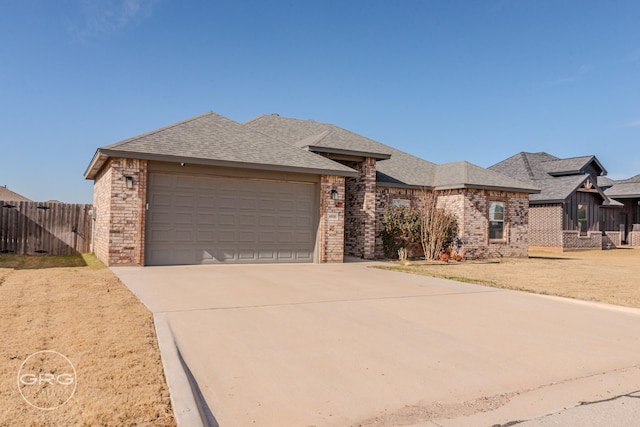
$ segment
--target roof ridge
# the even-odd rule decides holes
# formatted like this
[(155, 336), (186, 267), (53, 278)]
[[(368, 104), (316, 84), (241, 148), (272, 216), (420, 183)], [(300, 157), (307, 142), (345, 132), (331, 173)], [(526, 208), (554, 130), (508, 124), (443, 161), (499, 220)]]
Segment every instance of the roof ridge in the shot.
[(534, 180), (535, 176), (532, 169), (527, 155), (525, 154), (527, 153), (523, 153), (523, 157), (526, 169), (530, 178)]
[(207, 116), (214, 115), (218, 115), (212, 111), (208, 111), (199, 115), (177, 122), (173, 124), (162, 127), (161, 128), (144, 133), (138, 135), (103, 147), (102, 148), (106, 149), (110, 149), (115, 148), (123, 144), (131, 142), (136, 140), (140, 138), (150, 136), (160, 132), (197, 120)]

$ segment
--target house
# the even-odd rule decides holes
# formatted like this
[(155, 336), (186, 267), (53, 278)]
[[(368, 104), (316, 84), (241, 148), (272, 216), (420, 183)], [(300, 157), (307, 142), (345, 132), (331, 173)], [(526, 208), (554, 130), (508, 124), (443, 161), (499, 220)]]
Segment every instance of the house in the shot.
[[(618, 246), (627, 240), (615, 222), (619, 212), (623, 212), (624, 208), (629, 212), (632, 206), (618, 201), (619, 196), (626, 194), (631, 202), (634, 198), (634, 184), (628, 185), (620, 184), (607, 178), (607, 171), (594, 155), (562, 159), (544, 152), (536, 153), (521, 152), (490, 167), (490, 170), (498, 172), (540, 188), (542, 192), (530, 195), (529, 224), (529, 243), (531, 248), (538, 248), (562, 250), (595, 249)], [(636, 190), (635, 197), (639, 196)]]
[(384, 209), (391, 204), (414, 203), (421, 190), (430, 189), (442, 192), (442, 203), (458, 215), (465, 254), (469, 257), (505, 256), (520, 257), (527, 256), (528, 195), (537, 191), (533, 186), (465, 162), (437, 165), (330, 124), (266, 114), (243, 124), (210, 112), (175, 124), (98, 149), (85, 172), (85, 178), (94, 180), (95, 229), (94, 250), (98, 258), (107, 264), (165, 265), (170, 264), (290, 262), (342, 262), (345, 254), (370, 259), (382, 254), (380, 235)]
[(21, 202), (19, 201), (27, 202), (31, 201), (31, 200), (23, 196), (8, 189), (5, 184), (5, 186), (0, 186), (0, 201), (2, 201)]
[(602, 221), (605, 230), (620, 231), (620, 243), (625, 243), (631, 246), (640, 247), (640, 174), (633, 177), (625, 180), (612, 180), (607, 177), (600, 177), (599, 184), (607, 197), (614, 199), (622, 205), (617, 209), (608, 209), (604, 211)]

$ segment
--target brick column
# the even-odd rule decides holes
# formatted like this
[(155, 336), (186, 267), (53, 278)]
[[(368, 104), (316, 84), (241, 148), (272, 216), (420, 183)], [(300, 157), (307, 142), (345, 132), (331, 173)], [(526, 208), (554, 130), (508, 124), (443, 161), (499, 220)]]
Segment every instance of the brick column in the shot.
[[(343, 262), (344, 254), (344, 215), (345, 177), (321, 175), (320, 196), (320, 208), (319, 258), (319, 263), (336, 262)], [(338, 192), (338, 197), (335, 201), (331, 196), (331, 191), (334, 187)]]
[(360, 178), (363, 192), (364, 193), (362, 209), (363, 227), (363, 258), (372, 260), (375, 256), (376, 212), (376, 160), (372, 158), (366, 158), (362, 166), (361, 174)]
[[(112, 158), (96, 178), (94, 185), (94, 202), (96, 209), (96, 226), (94, 248), (97, 257), (107, 265), (128, 264), (144, 264), (144, 248), (146, 208), (147, 168), (147, 162), (143, 160)], [(126, 188), (126, 176), (131, 176), (133, 180), (133, 188)]]

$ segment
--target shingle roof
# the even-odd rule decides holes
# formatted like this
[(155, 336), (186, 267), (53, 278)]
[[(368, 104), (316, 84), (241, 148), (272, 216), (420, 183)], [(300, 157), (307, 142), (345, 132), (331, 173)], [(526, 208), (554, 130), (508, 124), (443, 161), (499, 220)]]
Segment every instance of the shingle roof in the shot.
[(378, 142), (332, 124), (314, 121), (283, 117), (276, 114), (258, 116), (244, 124), (250, 128), (285, 142), (304, 148), (309, 147), (368, 153), (371, 157), (384, 159), (389, 157), (391, 147)]
[(475, 188), (492, 188), (506, 190), (510, 189), (532, 193), (539, 193), (539, 188), (533, 185), (528, 185), (520, 181), (507, 176), (481, 167), (466, 161), (460, 161), (441, 165), (437, 165), (436, 175), (433, 184), (436, 189)]
[(208, 113), (98, 149), (97, 153), (85, 174), (85, 178), (93, 178), (105, 160), (105, 156), (121, 156), (127, 158), (140, 158), (154, 160), (165, 160), (253, 168), (294, 171), (306, 173), (321, 173), (337, 175), (353, 176), (357, 173), (350, 168), (305, 150), (298, 149), (229, 119), (212, 112)]
[(3, 187), (0, 187), (0, 201), (23, 201), (27, 202), (31, 201), (31, 200), (21, 195), (10, 190), (5, 186), (1, 186)]
[(285, 142), (313, 150), (322, 151), (322, 148), (346, 151), (368, 157), (376, 157), (377, 181), (379, 185), (396, 186), (409, 186), (438, 188), (486, 188), (507, 189), (526, 192), (538, 192), (537, 188), (509, 177), (482, 168), (467, 162), (461, 162), (438, 165), (379, 142), (331, 124), (313, 121), (283, 117), (278, 115), (263, 115), (244, 123), (249, 127)]
[[(604, 174), (607, 173), (595, 156), (586, 156), (562, 159), (543, 152), (537, 153), (530, 153), (522, 152), (489, 167), (489, 169), (529, 183), (540, 188), (541, 192), (530, 197), (530, 201), (540, 203), (561, 201), (566, 199), (590, 177), (586, 170), (588, 166), (593, 164)], [(598, 183), (605, 182), (604, 177), (598, 176)], [(604, 196), (606, 204), (610, 202)], [(603, 195), (601, 191), (597, 189)]]
[(601, 170), (601, 174), (606, 174), (606, 171), (594, 155), (586, 156), (562, 159), (548, 160), (542, 162), (542, 166), (547, 173), (553, 176), (570, 175), (584, 174), (587, 168), (590, 164), (594, 164)]
[(639, 174), (624, 180), (620, 180), (616, 182), (623, 183), (640, 183), (640, 174)]
[(609, 197), (616, 198), (640, 198), (640, 182), (633, 182), (617, 181), (609, 188), (605, 190), (605, 194)]

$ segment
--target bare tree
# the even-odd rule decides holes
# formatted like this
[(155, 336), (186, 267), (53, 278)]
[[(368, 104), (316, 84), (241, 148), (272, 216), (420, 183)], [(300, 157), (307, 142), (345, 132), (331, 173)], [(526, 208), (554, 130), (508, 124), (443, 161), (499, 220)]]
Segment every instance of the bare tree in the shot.
[(436, 260), (440, 258), (441, 254), (447, 251), (450, 247), (457, 234), (458, 230), (457, 219), (456, 215), (450, 212), (444, 207), (438, 207), (438, 193), (432, 190), (423, 190), (418, 203), (418, 207), (420, 219), (420, 239), (426, 260)]

